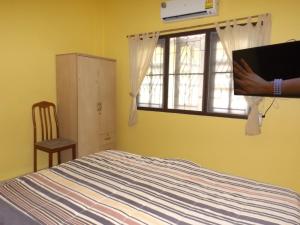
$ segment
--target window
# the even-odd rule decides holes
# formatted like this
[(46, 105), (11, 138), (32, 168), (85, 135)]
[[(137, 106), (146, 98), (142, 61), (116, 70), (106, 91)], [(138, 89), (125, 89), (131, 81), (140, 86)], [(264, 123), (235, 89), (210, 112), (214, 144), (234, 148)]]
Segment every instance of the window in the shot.
[(161, 36), (155, 49), (151, 64), (149, 69), (142, 84), (138, 98), (138, 109), (194, 114), (231, 117), (246, 118), (248, 108), (245, 100), (243, 96), (234, 96), (233, 90), (232, 68), (223, 49), (215, 29), (204, 30)]

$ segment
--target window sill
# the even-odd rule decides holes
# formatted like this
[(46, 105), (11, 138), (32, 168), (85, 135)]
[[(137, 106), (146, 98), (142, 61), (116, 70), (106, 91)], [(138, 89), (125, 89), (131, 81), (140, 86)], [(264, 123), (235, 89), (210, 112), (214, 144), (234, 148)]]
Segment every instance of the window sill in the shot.
[(167, 110), (160, 108), (139, 107), (138, 107), (137, 109), (139, 110), (148, 111), (164, 112), (169, 113), (177, 113), (181, 114), (198, 115), (203, 116), (220, 117), (236, 119), (247, 119), (247, 115), (230, 114), (226, 113), (217, 113), (211, 112), (193, 111), (187, 110), (171, 109), (167, 109)]

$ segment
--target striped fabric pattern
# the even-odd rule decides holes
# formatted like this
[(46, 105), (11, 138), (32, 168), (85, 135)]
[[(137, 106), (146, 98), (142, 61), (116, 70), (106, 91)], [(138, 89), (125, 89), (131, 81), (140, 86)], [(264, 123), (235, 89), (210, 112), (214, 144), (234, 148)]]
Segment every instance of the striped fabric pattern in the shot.
[(11, 180), (0, 186), (0, 199), (18, 210), (37, 224), (122, 224), (139, 225), (152, 224), (156, 225), (171, 224), (184, 225), (188, 224), (223, 225), (231, 224), (248, 225), (259, 224), (272, 225), (279, 224), (286, 225), (290, 224), (295, 225), (300, 225), (300, 196), (295, 192), (282, 188), (219, 173), (203, 168), (189, 161), (181, 160), (146, 157), (119, 151), (109, 150), (94, 154), (54, 167)]

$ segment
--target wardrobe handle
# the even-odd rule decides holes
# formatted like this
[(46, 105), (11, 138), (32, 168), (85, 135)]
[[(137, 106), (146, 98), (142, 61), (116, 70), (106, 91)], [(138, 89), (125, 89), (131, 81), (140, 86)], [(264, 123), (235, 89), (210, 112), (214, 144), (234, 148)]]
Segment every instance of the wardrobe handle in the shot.
[(100, 114), (101, 116), (102, 110), (102, 103), (100, 102), (97, 103), (97, 108), (98, 114)]
[(111, 140), (111, 135), (110, 137), (109, 133), (107, 133), (105, 138), (103, 139), (107, 141), (110, 140)]

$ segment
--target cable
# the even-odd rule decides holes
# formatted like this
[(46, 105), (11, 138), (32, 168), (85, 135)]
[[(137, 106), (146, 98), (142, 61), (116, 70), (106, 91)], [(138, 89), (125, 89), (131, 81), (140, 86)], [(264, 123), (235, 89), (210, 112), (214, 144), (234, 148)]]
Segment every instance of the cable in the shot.
[(276, 99), (275, 97), (272, 102), (262, 116), (262, 118), (265, 118), (267, 113), (274, 103)]

